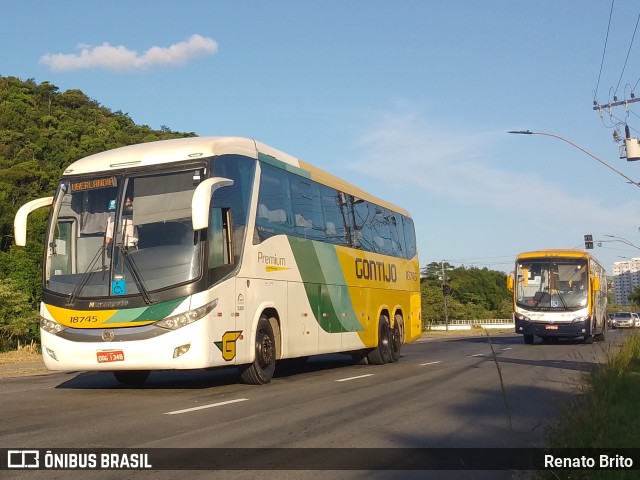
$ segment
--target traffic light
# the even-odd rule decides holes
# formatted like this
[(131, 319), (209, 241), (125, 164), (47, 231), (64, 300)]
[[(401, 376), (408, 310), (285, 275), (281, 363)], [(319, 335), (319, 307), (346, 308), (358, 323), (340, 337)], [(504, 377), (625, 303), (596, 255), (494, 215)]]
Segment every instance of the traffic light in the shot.
[(592, 235), (584, 235), (585, 249), (592, 249), (594, 248), (593, 243), (593, 239)]

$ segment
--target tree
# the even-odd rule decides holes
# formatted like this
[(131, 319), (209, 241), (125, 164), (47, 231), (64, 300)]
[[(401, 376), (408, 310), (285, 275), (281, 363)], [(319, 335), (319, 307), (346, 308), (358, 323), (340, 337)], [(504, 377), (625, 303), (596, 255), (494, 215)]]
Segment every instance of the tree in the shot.
[(452, 295), (447, 297), (447, 304), (448, 316), (450, 320), (471, 319), (510, 318), (513, 313), (511, 299), (511, 294), (506, 287), (506, 274), (502, 272), (476, 268), (454, 267), (447, 262), (441, 263), (433, 262), (422, 269), (421, 289), (423, 320), (424, 325), (431, 323), (443, 323), (445, 319), (444, 307), (442, 270), (444, 266), (446, 282)]
[(628, 300), (636, 307), (640, 307), (640, 286), (634, 289), (628, 296)]
[(38, 338), (38, 306), (41, 296), (43, 241), (47, 218), (47, 211), (34, 212), (29, 218), (27, 247), (13, 248), (13, 219), (18, 208), (29, 200), (53, 195), (62, 172), (71, 162), (93, 153), (122, 146), (156, 140), (195, 136), (195, 134), (175, 132), (167, 128), (153, 130), (145, 125), (139, 126), (127, 115), (120, 111), (114, 112), (91, 99), (79, 89), (73, 89), (60, 93), (58, 87), (48, 82), (37, 84), (32, 78), (24, 81), (17, 77), (0, 77), (0, 181), (0, 326), (0, 349), (8, 348), (18, 341), (27, 342)]

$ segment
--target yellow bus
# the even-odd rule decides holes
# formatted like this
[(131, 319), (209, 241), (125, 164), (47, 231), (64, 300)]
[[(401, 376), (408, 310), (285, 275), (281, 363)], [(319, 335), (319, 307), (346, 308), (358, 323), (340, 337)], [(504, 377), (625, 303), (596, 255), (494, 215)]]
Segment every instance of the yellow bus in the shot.
[(25, 245), (27, 217), (35, 209), (51, 206), (45, 244), (40, 330), (44, 362), (48, 369), (64, 371), (113, 371), (118, 380), (126, 384), (144, 383), (151, 370), (192, 369), (236, 365), (246, 383), (261, 384), (271, 382), (277, 360), (338, 352), (350, 353), (376, 364), (399, 361), (401, 345), (421, 336), (419, 268), (414, 225), (409, 213), (299, 159), (251, 139), (232, 137), (204, 137), (161, 141), (128, 146), (88, 156), (68, 166), (53, 197), (34, 200), (21, 207), (14, 218), (16, 245)]
[(604, 340), (607, 329), (607, 284), (606, 271), (598, 261), (588, 252), (577, 249), (550, 249), (520, 253), (516, 258), (515, 270), (507, 279), (508, 287), (513, 293), (515, 332), (523, 335), (525, 344), (533, 344), (536, 336), (548, 343), (562, 337), (567, 338), (582, 337), (585, 343)]

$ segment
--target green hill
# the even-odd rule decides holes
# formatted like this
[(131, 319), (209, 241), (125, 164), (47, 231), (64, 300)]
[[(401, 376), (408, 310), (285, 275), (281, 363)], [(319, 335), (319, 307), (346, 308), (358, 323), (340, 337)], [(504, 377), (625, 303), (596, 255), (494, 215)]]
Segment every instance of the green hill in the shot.
[(53, 194), (63, 169), (77, 159), (102, 151), (136, 143), (191, 136), (196, 134), (175, 132), (164, 126), (158, 131), (144, 125), (137, 125), (125, 112), (109, 110), (77, 89), (60, 92), (58, 87), (46, 81), (39, 84), (32, 79), (24, 80), (14, 77), (0, 77), (0, 232), (1, 236), (0, 249), (0, 351), (14, 347), (18, 342), (27, 343), (37, 338), (38, 315), (37, 310), (40, 297), (42, 242), (46, 221), (46, 212), (36, 212), (30, 219), (30, 240), (25, 249), (13, 248), (13, 218), (18, 208), (27, 201)]

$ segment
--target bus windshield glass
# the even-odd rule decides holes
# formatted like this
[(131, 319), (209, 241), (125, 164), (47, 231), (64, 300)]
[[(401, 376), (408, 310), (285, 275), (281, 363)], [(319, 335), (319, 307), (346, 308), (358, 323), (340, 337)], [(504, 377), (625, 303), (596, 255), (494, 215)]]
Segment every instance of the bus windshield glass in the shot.
[(195, 280), (201, 273), (201, 260), (196, 236), (191, 223), (191, 199), (202, 174), (201, 170), (193, 169), (130, 176), (106, 175), (98, 177), (63, 179), (59, 186), (54, 200), (50, 225), (46, 240), (45, 289), (73, 297), (91, 298), (141, 294), (145, 296), (150, 292)]
[(588, 292), (588, 285), (587, 262), (583, 259), (545, 259), (522, 259), (518, 261), (516, 275), (516, 305), (532, 310), (578, 310), (587, 306)]

